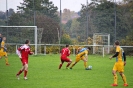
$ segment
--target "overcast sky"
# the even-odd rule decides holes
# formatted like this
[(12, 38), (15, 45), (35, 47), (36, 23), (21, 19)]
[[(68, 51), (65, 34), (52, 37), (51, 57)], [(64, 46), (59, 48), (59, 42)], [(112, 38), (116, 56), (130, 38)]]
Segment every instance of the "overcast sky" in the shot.
[[(81, 4), (86, 4), (86, 0), (61, 0), (61, 9), (63, 10), (65, 8), (69, 9), (73, 11), (79, 11), (81, 8)], [(6, 1), (7, 1), (7, 6), (8, 10), (9, 8), (13, 8), (16, 12), (17, 9), (17, 6), (20, 6), (20, 2), (23, 2), (23, 0), (5, 0), (0, 0), (0, 11), (6, 11)], [(55, 4), (54, 5), (58, 7), (58, 10), (60, 10), (60, 0), (49, 0), (51, 1)], [(90, 2), (90, 0), (87, 1)]]
[[(72, 11), (77, 11), (75, 12), (80, 11), (81, 7), (81, 4), (86, 4), (86, 2), (87, 0), (61, 0), (61, 8), (62, 10), (66, 8), (71, 10)], [(6, 11), (6, 1), (7, 1), (7, 9), (12, 8), (16, 11), (17, 11), (17, 6), (20, 6), (20, 2), (23, 2), (23, 0), (4, 0), (0, 0), (0, 11)], [(60, 0), (51, 0), (49, 1), (53, 1), (54, 5), (58, 7), (58, 10), (60, 10)], [(90, 3), (91, 0), (88, 0), (89, 3)], [(118, 1), (120, 0), (115, 0)]]

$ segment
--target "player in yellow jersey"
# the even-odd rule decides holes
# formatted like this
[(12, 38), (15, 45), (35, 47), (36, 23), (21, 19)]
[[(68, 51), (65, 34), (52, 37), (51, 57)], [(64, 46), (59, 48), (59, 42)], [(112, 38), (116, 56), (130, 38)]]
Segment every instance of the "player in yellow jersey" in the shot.
[[(2, 34), (0, 32), (0, 48), (1, 50), (1, 46), (2, 38)], [(0, 57), (1, 59), (1, 55)]]
[(77, 50), (77, 53), (75, 62), (71, 65), (70, 69), (72, 69), (75, 64), (76, 64), (81, 60), (85, 61), (84, 62), (84, 65), (86, 70), (90, 70), (87, 68), (88, 54), (91, 49), (90, 47), (86, 48), (81, 48), (80, 46)]
[(0, 48), (1, 46), (2, 38), (2, 34), (0, 32)]
[[(126, 79), (126, 76), (124, 74), (124, 67), (126, 64), (126, 56), (123, 50), (120, 46), (119, 41), (115, 41), (114, 46), (115, 44), (116, 49), (116, 53), (112, 56), (111, 55), (110, 60), (115, 57), (116, 57), (116, 61), (113, 68), (112, 73), (114, 77), (114, 84), (113, 82), (112, 86), (118, 86), (117, 81), (117, 76), (116, 72), (120, 72), (119, 73), (122, 78), (124, 82), (124, 85), (122, 86), (128, 86)], [(123, 60), (124, 58), (124, 62)]]
[(6, 65), (9, 65), (8, 60), (7, 53), (7, 49), (5, 45), (6, 37), (3, 37), (1, 44), (0, 55), (0, 57), (5, 56)]

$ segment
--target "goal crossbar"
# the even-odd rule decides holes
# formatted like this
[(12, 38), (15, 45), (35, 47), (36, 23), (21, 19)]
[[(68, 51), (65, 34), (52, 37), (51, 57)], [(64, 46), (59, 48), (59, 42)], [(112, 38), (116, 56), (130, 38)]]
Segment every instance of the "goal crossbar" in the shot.
[(35, 55), (37, 55), (37, 26), (0, 26), (2, 28), (16, 28), (14, 27), (18, 28), (16, 27), (21, 28), (25, 28), (23, 27), (28, 28), (35, 28), (34, 34), (35, 36), (34, 40), (35, 38)]

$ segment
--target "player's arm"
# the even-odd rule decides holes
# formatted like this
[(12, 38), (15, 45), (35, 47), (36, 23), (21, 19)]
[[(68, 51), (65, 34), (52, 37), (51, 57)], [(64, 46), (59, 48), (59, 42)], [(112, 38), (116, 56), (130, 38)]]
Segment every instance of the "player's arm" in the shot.
[(4, 46), (4, 51), (7, 52), (7, 48), (5, 47)]
[(126, 64), (126, 54), (123, 52), (124, 63), (124, 67)]
[(111, 57), (113, 58), (118, 56), (119, 52), (117, 52)]
[(2, 41), (2, 37), (0, 37), (0, 45)]
[(21, 59), (22, 58), (21, 55), (21, 48), (18, 48), (16, 51), (16, 53), (19, 57)]
[(118, 56), (120, 51), (120, 48), (118, 47), (116, 47), (116, 52), (112, 57), (111, 55), (110, 60), (113, 58)]
[(4, 46), (0, 47), (4, 49), (4, 52), (8, 51), (6, 50), (8, 49)]
[(33, 55), (35, 53), (30, 50), (29, 53), (29, 55)]
[(111, 59), (118, 56), (119, 52), (117, 52), (112, 56), (109, 58)]
[(69, 56), (71, 52), (68, 48), (68, 55), (66, 56)]
[(2, 47), (5, 53), (7, 50), (7, 48), (5, 46), (5, 42), (2, 42), (1, 45), (1, 49)]
[(31, 51), (30, 50), (29, 55), (33, 55), (35, 53)]
[(76, 50), (76, 54), (78, 54), (78, 53), (81, 49), (81, 47), (80, 47)]
[(7, 52), (7, 48), (5, 44), (4, 47), (4, 51)]
[(4, 48), (5, 43), (3, 42), (1, 42), (1, 48), (5, 49)]

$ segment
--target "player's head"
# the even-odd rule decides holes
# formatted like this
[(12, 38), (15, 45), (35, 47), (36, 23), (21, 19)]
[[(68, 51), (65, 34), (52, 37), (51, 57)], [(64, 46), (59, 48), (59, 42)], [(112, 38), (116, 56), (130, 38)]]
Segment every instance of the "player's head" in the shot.
[(90, 51), (92, 49), (89, 47), (86, 48)]
[(29, 42), (31, 41), (27, 40), (26, 39), (25, 44), (29, 44), (28, 45), (31, 43)]
[(2, 36), (0, 32), (0, 38)]
[(119, 41), (117, 39), (114, 44), (116, 46), (120, 45)]
[(2, 40), (5, 41), (6, 39), (6, 37), (3, 37)]
[(66, 43), (66, 47), (69, 47), (68, 43), (67, 45)]

